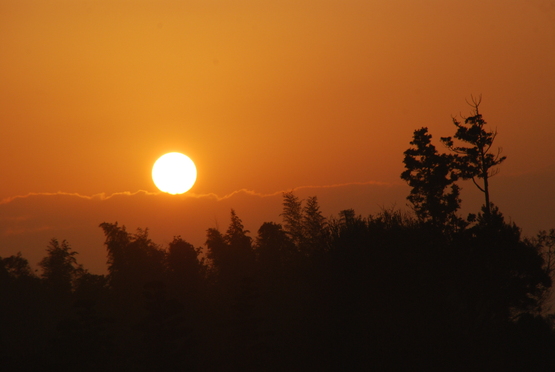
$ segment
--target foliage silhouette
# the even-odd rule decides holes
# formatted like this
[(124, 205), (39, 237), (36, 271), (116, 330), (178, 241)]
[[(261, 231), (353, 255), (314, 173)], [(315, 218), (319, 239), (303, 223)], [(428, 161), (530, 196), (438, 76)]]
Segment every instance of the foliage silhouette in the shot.
[(401, 178), (406, 181), (412, 188), (411, 192), (407, 199), (411, 202), (416, 215), (419, 219), (436, 227), (455, 226), (462, 225), (456, 213), (460, 206), (459, 187), (454, 183), (458, 178), (458, 172), (456, 159), (453, 155), (439, 154), (436, 149), (431, 143), (431, 136), (426, 128), (422, 128), (414, 132), (413, 139), (410, 143), (414, 147), (405, 151), (404, 163), (406, 170), (401, 174)]
[(301, 247), (304, 237), (302, 223), (303, 219), (302, 212), (302, 202), (292, 191), (283, 193), (283, 209), (282, 216), (285, 230), (291, 239), (297, 247)]
[(173, 291), (181, 298), (191, 300), (199, 296), (199, 292), (202, 287), (202, 283), (207, 274), (207, 268), (203, 258), (198, 259), (202, 252), (200, 247), (196, 248), (191, 244), (182, 239), (179, 235), (173, 241), (169, 243), (167, 254), (167, 261), (168, 279), (169, 283), (173, 285)]
[(56, 239), (52, 239), (47, 248), (47, 256), (42, 259), (39, 264), (43, 271), (41, 275), (44, 284), (52, 291), (59, 295), (68, 295), (72, 290), (74, 281), (79, 271), (82, 270), (77, 264), (75, 256), (78, 253), (72, 250), (67, 241), (63, 240), (61, 244)]
[(207, 250), (207, 256), (211, 261), (211, 267), (213, 275), (217, 281), (231, 287), (235, 290), (237, 290), (242, 279), (253, 275), (255, 256), (251, 237), (247, 235), (249, 231), (245, 230), (241, 220), (232, 208), (231, 213), (231, 222), (225, 235), (215, 228), (211, 228), (207, 230), (207, 238), (206, 242)]
[(108, 275), (110, 286), (124, 298), (129, 296), (134, 297), (141, 293), (145, 284), (150, 282), (163, 280), (165, 273), (165, 253), (162, 249), (152, 242), (148, 236), (148, 230), (137, 229), (136, 234), (129, 234), (126, 230), (125, 226), (118, 226), (117, 222), (113, 224), (103, 222), (100, 226), (104, 231), (106, 238), (105, 244), (108, 252)]
[[(108, 276), (94, 275), (79, 266), (68, 243), (52, 241), (40, 266), (50, 269), (36, 277), (21, 254), (0, 260), (0, 295), (9, 301), (1, 309), (3, 368), (8, 370), (69, 369), (79, 364), (82, 370), (146, 371), (211, 370), (351, 370), (416, 368), (430, 370), (509, 370), (516, 365), (521, 369), (549, 370), (555, 366), (555, 337), (551, 317), (545, 315), (545, 299), (551, 284), (553, 233), (542, 232), (534, 239), (523, 239), (516, 224), (508, 223), (496, 207), (491, 208), (489, 220), (484, 209), (473, 224), (454, 231), (436, 228), (423, 220), (397, 210), (386, 210), (364, 218), (351, 209), (340, 211), (337, 217), (323, 218), (315, 198), (308, 198), (305, 206), (292, 192), (284, 196), (283, 221), (291, 223), (288, 207), (297, 207), (299, 228), (296, 244), (292, 232), (271, 221), (261, 225), (253, 242), (235, 211), (231, 211), (230, 224), (224, 235), (216, 229), (207, 229), (206, 254), (178, 236), (164, 248), (152, 242), (144, 229), (131, 234), (116, 223), (100, 224), (106, 236)], [(50, 273), (61, 273), (65, 297), (52, 297)], [(519, 363), (509, 362), (517, 355)]]
[[(373, 370), (555, 370), (555, 333), (548, 300), (554, 266), (555, 230), (543, 231), (533, 238), (523, 238), (517, 224), (507, 222), (498, 208), (488, 202), (473, 221), (465, 222), (456, 215), (460, 202), (456, 179), (484, 176), (468, 154), (439, 154), (431, 142), (431, 136), (425, 127), (414, 132), (413, 147), (405, 152), (405, 171), (402, 176), (410, 186), (414, 214), (389, 208), (371, 216), (359, 216), (352, 208), (325, 219), (315, 196), (302, 200), (292, 192), (283, 193), (282, 223), (266, 222), (259, 227), (254, 240), (233, 208), (225, 234), (214, 228), (207, 229), (205, 247), (195, 247), (177, 235), (166, 247), (152, 242), (146, 228), (130, 233), (116, 222), (99, 224), (105, 235), (108, 275), (93, 275), (76, 262), (76, 253), (66, 241), (50, 240), (38, 277), (20, 254), (0, 259), (0, 369), (11, 371), (61, 370), (108, 371), (194, 371)], [(476, 105), (476, 116), (467, 123), (485, 136), (484, 165), (498, 165), (502, 158), (487, 156), (495, 135), (483, 129)]]
[[(453, 123), (457, 128), (454, 138), (471, 146), (456, 146), (452, 137), (442, 137), (441, 140), (449, 149), (462, 156), (457, 157), (458, 168), (461, 178), (466, 179), (471, 179), (480, 191), (484, 192), (485, 200), (485, 215), (488, 216), (491, 212), (489, 185), (489, 179), (499, 172), (496, 167), (506, 160), (506, 156), (501, 156), (501, 148), (494, 154), (490, 152), (492, 146), (497, 134), (497, 131), (489, 131), (485, 129), (486, 122), (478, 110), (481, 103), (481, 95), (478, 99), (472, 97), (472, 101), (471, 105), (474, 110), (474, 115), (463, 118), (465, 122), (460, 122), (455, 118), (453, 118)], [(475, 179), (482, 179), (481, 186)]]

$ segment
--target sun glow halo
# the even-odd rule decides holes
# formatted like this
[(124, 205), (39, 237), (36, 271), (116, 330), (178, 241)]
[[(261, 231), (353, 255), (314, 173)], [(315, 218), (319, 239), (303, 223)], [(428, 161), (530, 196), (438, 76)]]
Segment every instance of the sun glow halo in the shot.
[(195, 164), (190, 158), (183, 154), (176, 152), (172, 152), (161, 156), (155, 163), (152, 169), (152, 177), (154, 182), (157, 187), (161, 191), (171, 194), (181, 194), (187, 192), (195, 183), (197, 176), (197, 172)]

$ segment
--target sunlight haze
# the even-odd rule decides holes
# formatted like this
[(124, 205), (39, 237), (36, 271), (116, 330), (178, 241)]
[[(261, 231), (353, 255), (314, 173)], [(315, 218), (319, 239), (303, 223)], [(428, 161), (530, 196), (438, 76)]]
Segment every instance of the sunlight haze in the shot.
[[(499, 130), (496, 143), (508, 158), (492, 182), (492, 197), (515, 222), (529, 226), (529, 232), (555, 225), (553, 198), (545, 188), (553, 185), (555, 147), (551, 144), (555, 136), (555, 6), (549, 0), (519, 1), (288, 1), (272, 2), (246, 1), (52, 1), (6, 0), (0, 6), (0, 111), (1, 199), (33, 193), (74, 193), (88, 197), (98, 194), (157, 192), (150, 176), (152, 160), (169, 149), (185, 149), (202, 171), (194, 190), (196, 194), (227, 195), (242, 189), (268, 194), (301, 187), (376, 182), (402, 187), (403, 155), (416, 128), (428, 126), (440, 150), (439, 137), (453, 134), (452, 116), (468, 115), (471, 109), (465, 102), (472, 95), (483, 95), (482, 114), (491, 127)], [(381, 200), (368, 193), (368, 204), (405, 207), (405, 197)], [(535, 209), (519, 205), (514, 197), (500, 198), (514, 188), (518, 198)], [(473, 193), (473, 184), (463, 184), (463, 191)], [(532, 193), (515, 187), (529, 183)], [(480, 204), (469, 199), (466, 205)]]

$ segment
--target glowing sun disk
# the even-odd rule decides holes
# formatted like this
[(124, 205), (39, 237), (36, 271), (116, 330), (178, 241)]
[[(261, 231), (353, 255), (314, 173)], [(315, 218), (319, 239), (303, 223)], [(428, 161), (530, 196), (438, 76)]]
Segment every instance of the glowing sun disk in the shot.
[(172, 152), (161, 156), (155, 163), (152, 169), (152, 177), (157, 188), (164, 192), (171, 194), (181, 194), (187, 192), (195, 183), (197, 176), (197, 172), (195, 164), (190, 158), (183, 154), (176, 152)]

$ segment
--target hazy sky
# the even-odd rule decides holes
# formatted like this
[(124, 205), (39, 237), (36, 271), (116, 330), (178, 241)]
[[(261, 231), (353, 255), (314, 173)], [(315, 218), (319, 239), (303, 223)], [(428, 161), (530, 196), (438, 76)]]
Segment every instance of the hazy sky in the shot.
[[(244, 188), (264, 195), (299, 187), (374, 182), (401, 186), (402, 159), (414, 129), (427, 125), (436, 140), (454, 132), (450, 117), (471, 112), (464, 99), (483, 94), (481, 110), (487, 122), (500, 133), (496, 141), (508, 158), (492, 185), (492, 196), (517, 223), (539, 228), (555, 227), (552, 190), (555, 180), (555, 0), (453, 0), (233, 1), (229, 0), (165, 1), (76, 0), (56, 1), (1, 0), (0, 5), (0, 201), (0, 216), (5, 227), (0, 246), (13, 220), (28, 218), (44, 210), (39, 202), (22, 213), (5, 199), (31, 193), (73, 193), (85, 196), (157, 191), (150, 177), (153, 161), (166, 152), (181, 151), (197, 163), (198, 180), (191, 193), (223, 196)], [(50, 213), (65, 214), (69, 205), (53, 207)], [(396, 200), (372, 200), (373, 204), (388, 205)], [(361, 195), (352, 202), (367, 203)], [(250, 213), (247, 205), (239, 216)]]

